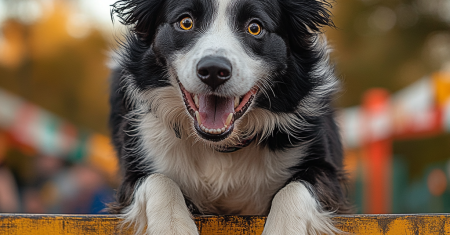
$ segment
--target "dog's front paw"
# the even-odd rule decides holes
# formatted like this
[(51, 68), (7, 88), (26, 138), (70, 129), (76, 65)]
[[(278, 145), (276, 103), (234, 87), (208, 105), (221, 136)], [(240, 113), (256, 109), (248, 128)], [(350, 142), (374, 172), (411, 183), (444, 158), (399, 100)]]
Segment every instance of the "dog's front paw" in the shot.
[(123, 227), (129, 227), (134, 229), (136, 235), (198, 235), (198, 230), (186, 205), (181, 190), (175, 182), (163, 175), (159, 174), (153, 174), (144, 180), (138, 187), (135, 192), (133, 202), (130, 206), (125, 209), (123, 216)]
[(267, 218), (264, 230), (263, 235), (307, 235), (332, 234), (338, 234), (342, 232), (334, 227), (330, 217), (331, 213), (322, 211), (319, 204), (305, 185), (299, 182), (292, 182), (278, 192), (275, 196), (272, 202), (271, 210)]

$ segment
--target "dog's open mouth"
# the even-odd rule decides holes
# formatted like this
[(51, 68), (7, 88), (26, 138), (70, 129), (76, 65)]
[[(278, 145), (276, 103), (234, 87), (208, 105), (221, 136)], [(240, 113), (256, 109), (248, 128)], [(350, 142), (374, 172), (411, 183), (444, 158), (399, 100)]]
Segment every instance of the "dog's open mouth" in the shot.
[(242, 117), (249, 107), (253, 100), (257, 92), (257, 88), (253, 88), (242, 97), (221, 97), (213, 95), (199, 94), (193, 94), (184, 89), (184, 88), (180, 82), (180, 86), (183, 96), (184, 102), (188, 111), (194, 119), (194, 126), (198, 134), (204, 139), (215, 142), (220, 141), (228, 137), (233, 132), (235, 121)]

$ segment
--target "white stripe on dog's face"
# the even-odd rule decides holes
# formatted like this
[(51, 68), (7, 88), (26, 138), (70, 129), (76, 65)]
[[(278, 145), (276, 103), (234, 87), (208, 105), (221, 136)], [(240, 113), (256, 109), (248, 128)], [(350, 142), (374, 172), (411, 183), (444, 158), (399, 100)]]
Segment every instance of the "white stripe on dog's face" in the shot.
[[(215, 14), (207, 29), (200, 37), (192, 48), (187, 51), (183, 51), (175, 55), (174, 62), (175, 69), (179, 80), (188, 91), (195, 94), (202, 94), (206, 93), (230, 97), (243, 95), (256, 85), (257, 81), (263, 77), (268, 72), (267, 67), (264, 63), (253, 56), (249, 55), (241, 41), (232, 30), (245, 30), (243, 29), (233, 29), (231, 19), (230, 10), (236, 2), (236, 0), (216, 0), (215, 8)], [(197, 64), (203, 57), (210, 56), (223, 56), (230, 61), (232, 66), (232, 77), (225, 83), (212, 92), (210, 88), (197, 77)]]

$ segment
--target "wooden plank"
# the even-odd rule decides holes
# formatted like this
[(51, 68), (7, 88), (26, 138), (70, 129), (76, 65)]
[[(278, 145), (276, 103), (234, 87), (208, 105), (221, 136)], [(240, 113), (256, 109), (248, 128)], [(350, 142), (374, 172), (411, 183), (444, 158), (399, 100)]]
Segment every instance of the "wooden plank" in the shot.
[(416, 235), (427, 235), (450, 234), (450, 214), (420, 214), (418, 215), (356, 215), (335, 217), (334, 220), (336, 223), (337, 227), (344, 231), (354, 234), (368, 234), (405, 235), (413, 234)]
[[(0, 235), (7, 235), (92, 235), (131, 234), (131, 231), (127, 230), (121, 232), (117, 227), (120, 220), (116, 216), (110, 215), (43, 215), (21, 214), (0, 214)], [(338, 216), (333, 217), (337, 227), (343, 231), (353, 234), (371, 235), (376, 234), (400, 235), (407, 234), (421, 235), (438, 234), (450, 234), (450, 214), (420, 214), (418, 215), (360, 215)], [(264, 227), (265, 217), (257, 216), (203, 216), (194, 218), (201, 235), (248, 235), (261, 234)]]

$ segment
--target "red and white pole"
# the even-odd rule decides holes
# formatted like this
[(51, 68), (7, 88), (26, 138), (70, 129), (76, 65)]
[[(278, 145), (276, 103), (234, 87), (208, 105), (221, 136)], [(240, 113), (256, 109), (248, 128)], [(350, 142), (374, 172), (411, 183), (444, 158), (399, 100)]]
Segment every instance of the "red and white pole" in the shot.
[(363, 213), (376, 214), (391, 213), (392, 183), (392, 131), (390, 111), (389, 93), (383, 89), (371, 89), (364, 94), (362, 109), (363, 121), (362, 136), (364, 176)]

